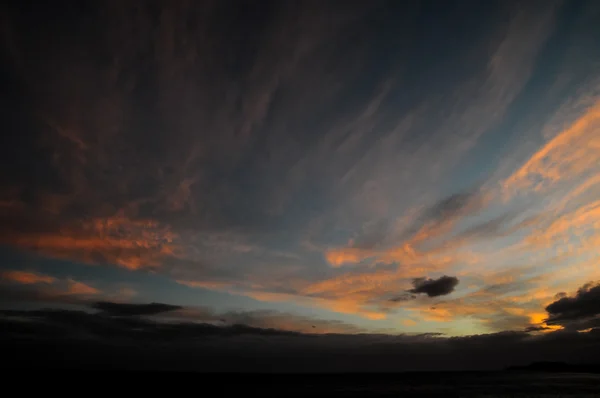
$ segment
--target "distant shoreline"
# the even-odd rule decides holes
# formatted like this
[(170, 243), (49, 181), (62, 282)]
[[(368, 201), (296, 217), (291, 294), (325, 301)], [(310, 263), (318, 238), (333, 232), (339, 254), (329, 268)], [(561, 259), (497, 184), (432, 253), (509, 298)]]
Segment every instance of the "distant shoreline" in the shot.
[(600, 373), (600, 364), (572, 364), (561, 362), (535, 362), (528, 365), (522, 366), (510, 366), (505, 369), (507, 371), (519, 371), (542, 372), (549, 372), (553, 373), (557, 372), (574, 373)]

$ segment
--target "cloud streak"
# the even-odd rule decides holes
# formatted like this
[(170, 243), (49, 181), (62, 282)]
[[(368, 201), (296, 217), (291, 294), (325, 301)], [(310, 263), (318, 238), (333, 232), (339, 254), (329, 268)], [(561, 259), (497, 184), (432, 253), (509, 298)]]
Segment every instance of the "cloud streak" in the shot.
[(13, 282), (21, 284), (36, 284), (40, 283), (51, 284), (56, 282), (56, 278), (47, 275), (43, 275), (38, 273), (22, 271), (5, 271), (0, 274), (1, 279), (5, 281)]
[(110, 315), (119, 316), (154, 315), (180, 309), (183, 307), (159, 303), (141, 304), (115, 303), (103, 301), (92, 304), (92, 307)]

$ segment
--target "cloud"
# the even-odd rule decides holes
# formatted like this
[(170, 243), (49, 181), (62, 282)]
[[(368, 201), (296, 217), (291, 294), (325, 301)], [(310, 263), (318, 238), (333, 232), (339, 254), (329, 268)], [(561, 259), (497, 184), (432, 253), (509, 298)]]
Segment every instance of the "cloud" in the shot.
[(21, 284), (35, 284), (42, 283), (51, 284), (57, 282), (56, 278), (50, 276), (32, 272), (22, 271), (16, 271), (5, 271), (0, 273), (0, 278), (3, 280)]
[(55, 304), (84, 304), (92, 300), (102, 296), (109, 297), (113, 296), (108, 292), (104, 292), (97, 288), (87, 283), (70, 278), (62, 279), (52, 277), (52, 283), (45, 282), (45, 278), (42, 282), (30, 283), (31, 279), (27, 279), (28, 283), (17, 282), (3, 287), (0, 291), (0, 301), (7, 303), (46, 303), (50, 305)]
[(136, 318), (140, 316), (150, 319), (175, 322), (191, 323), (206, 323), (224, 326), (245, 325), (252, 328), (265, 329), (274, 329), (290, 332), (301, 332), (313, 334), (334, 333), (355, 333), (364, 332), (364, 329), (347, 322), (322, 319), (274, 310), (235, 310), (215, 311), (209, 308), (201, 306), (182, 306), (160, 303), (130, 303), (126, 301), (131, 298), (124, 296), (119, 289), (112, 293), (108, 291), (104, 292), (83, 283), (70, 280), (60, 281), (56, 287), (48, 288), (43, 286), (37, 287), (30, 286), (25, 289), (0, 289), (0, 301), (9, 304), (25, 303), (41, 305), (48, 309), (58, 305), (67, 304), (81, 307), (87, 310), (95, 310), (100, 315), (126, 318), (131, 317)]
[(327, 260), (332, 266), (337, 267), (341, 266), (345, 264), (353, 264), (358, 263), (362, 261), (371, 257), (375, 257), (377, 255), (371, 251), (363, 250), (355, 248), (347, 248), (343, 249), (333, 249), (328, 251), (325, 255)]
[[(385, 235), (390, 231), (383, 230), (371, 231), (369, 236), (360, 235), (357, 239), (352, 239), (346, 247), (326, 250), (325, 257), (329, 264), (335, 267), (358, 263), (368, 260), (389, 263), (397, 262), (403, 265), (411, 265), (428, 257), (426, 252), (419, 252), (418, 247), (424, 243), (435, 240), (452, 232), (459, 220), (466, 217), (476, 215), (478, 211), (482, 210), (489, 199), (484, 193), (477, 190), (472, 190), (454, 194), (439, 200), (431, 205), (420, 210), (419, 214), (409, 227), (405, 228), (400, 242), (396, 241), (392, 245), (382, 246), (381, 243), (392, 240)], [(367, 244), (369, 238), (374, 240)], [(429, 258), (430, 263), (434, 259)]]
[(68, 278), (68, 285), (67, 294), (76, 295), (85, 295), (83, 296), (91, 295), (95, 295), (101, 292), (97, 289), (82, 282), (76, 281)]
[(109, 315), (118, 316), (154, 315), (180, 309), (183, 307), (159, 303), (141, 304), (117, 303), (102, 301), (93, 304), (91, 308), (97, 309)]
[(524, 329), (525, 332), (535, 332), (542, 331), (551, 330), (551, 328), (544, 326), (530, 326)]
[(105, 218), (98, 218), (68, 225), (64, 225), (59, 232), (39, 233), (14, 233), (3, 238), (9, 243), (18, 248), (30, 250), (44, 255), (95, 264), (115, 264), (129, 269), (150, 268), (159, 266), (161, 258), (174, 256), (176, 247), (173, 243), (176, 235), (169, 231), (169, 227), (164, 227), (151, 220), (133, 220), (121, 215), (117, 215)]
[[(394, 12), (367, 2), (333, 6), (329, 3), (249, 5), (240, 14), (210, 2), (166, 3), (151, 7), (99, 2), (76, 15), (62, 7), (7, 10), (10, 51), (2, 49), (7, 61), (3, 79), (10, 90), (1, 129), (13, 138), (1, 142), (0, 243), (15, 249), (86, 264), (115, 265), (133, 271), (150, 271), (190, 286), (223, 291), (271, 302), (283, 301), (395, 323), (399, 310), (441, 322), (468, 320), (478, 327), (525, 327), (532, 314), (543, 312), (547, 293), (516, 270), (510, 283), (493, 282), (494, 270), (542, 264), (536, 272), (556, 275), (556, 282), (585, 278), (549, 257), (557, 247), (574, 257), (582, 251), (569, 237), (574, 229), (589, 249), (596, 247), (597, 204), (579, 208), (583, 199), (595, 198), (598, 179), (593, 180), (597, 121), (594, 104), (531, 156), (517, 171), (500, 186), (524, 196), (540, 182), (571, 182), (574, 174), (583, 180), (557, 216), (545, 209), (526, 209), (544, 215), (525, 226), (519, 202), (499, 204), (494, 179), (474, 184), (496, 160), (489, 147), (502, 148), (511, 131), (525, 131), (522, 115), (547, 122), (553, 110), (532, 106), (548, 95), (534, 88), (553, 86), (555, 75), (575, 74), (581, 86), (593, 87), (575, 71), (547, 61), (546, 41), (555, 26), (557, 3), (501, 7), (485, 12), (449, 5), (448, 13), (462, 18), (437, 18), (410, 6)], [(413, 278), (436, 273), (459, 277), (466, 296), (430, 310), (431, 290), (401, 296)], [(78, 282), (56, 281), (54, 289), (20, 294), (46, 300), (76, 300), (71, 292), (97, 301), (109, 294)], [(288, 323), (293, 330), (311, 328), (309, 321), (256, 313), (253, 322)], [(60, 14), (61, 24), (48, 22), (32, 33), (24, 29), (32, 19), (48, 21), (51, 12)], [(565, 86), (545, 102), (563, 104), (575, 90)], [(432, 24), (452, 35), (450, 48), (427, 28)], [(579, 43), (583, 24), (572, 23), (574, 33), (558, 43)], [(510, 155), (536, 139), (536, 128), (508, 151)], [(339, 330), (350, 326), (318, 324), (317, 330)], [(542, 66), (534, 84), (527, 84), (539, 61)], [(433, 63), (423, 55), (421, 45), (437, 56)], [(593, 65), (592, 51), (581, 50)]]
[(582, 330), (600, 325), (600, 283), (589, 282), (578, 289), (576, 293), (573, 297), (560, 295), (557, 300), (551, 303), (545, 308), (549, 315), (545, 322), (551, 325), (559, 325), (578, 330)]
[(94, 314), (83, 311), (43, 309), (31, 311), (14, 311), (6, 310), (1, 312), (4, 323), (10, 325), (12, 320), (29, 319), (35, 323), (21, 327), (20, 334), (41, 338), (46, 337), (54, 337), (46, 335), (48, 330), (62, 330), (61, 339), (91, 337), (100, 341), (131, 342), (135, 340), (153, 342), (170, 341), (177, 339), (191, 341), (195, 339), (213, 335), (286, 335), (294, 333), (288, 331), (258, 328), (240, 324), (225, 326), (218, 326), (205, 323), (179, 322), (159, 322), (145, 318), (117, 317), (106, 316), (104, 311)]
[(444, 275), (437, 279), (425, 278), (418, 278), (414, 279), (413, 284), (414, 288), (409, 290), (410, 293), (418, 294), (422, 293), (427, 295), (429, 297), (434, 297), (451, 294), (459, 282), (458, 278)]
[(600, 138), (599, 132), (600, 120), (600, 100), (588, 106), (578, 119), (565, 129), (561, 131), (534, 154), (503, 183), (507, 192), (522, 189), (530, 188), (536, 191), (544, 190), (560, 182), (580, 177), (586, 173), (597, 169), (597, 164), (589, 159), (597, 154), (597, 143)]

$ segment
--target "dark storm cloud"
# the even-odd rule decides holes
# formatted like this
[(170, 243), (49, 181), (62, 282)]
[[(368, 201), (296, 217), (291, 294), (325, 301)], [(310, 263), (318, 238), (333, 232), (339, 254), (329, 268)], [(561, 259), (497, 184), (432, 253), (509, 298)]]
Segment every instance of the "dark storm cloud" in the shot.
[(430, 297), (433, 297), (451, 294), (459, 282), (458, 278), (444, 275), (437, 279), (425, 278), (417, 278), (413, 280), (413, 284), (414, 288), (409, 290), (410, 293), (418, 294), (423, 293)]
[(119, 303), (100, 301), (92, 304), (92, 308), (97, 309), (109, 315), (120, 316), (154, 315), (175, 310), (182, 309), (182, 307), (178, 306), (160, 303), (139, 304)]
[(558, 299), (547, 306), (546, 309), (549, 315), (546, 321), (547, 324), (561, 325), (567, 328), (581, 330), (590, 328), (600, 326), (600, 284), (594, 282), (590, 282), (579, 288), (575, 296), (571, 297), (565, 295), (561, 292), (557, 296)]

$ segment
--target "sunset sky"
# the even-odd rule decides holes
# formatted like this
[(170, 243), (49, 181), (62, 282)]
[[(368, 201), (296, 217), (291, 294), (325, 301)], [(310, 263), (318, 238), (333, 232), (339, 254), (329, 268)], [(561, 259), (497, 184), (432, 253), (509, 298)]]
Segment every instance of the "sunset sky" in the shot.
[(600, 112), (600, 1), (313, 1), (75, 2), (63, 7), (49, 1), (29, 10), (17, 4), (2, 6), (1, 54), (2, 106), (0, 152), (0, 306), (2, 310), (66, 309), (126, 311), (126, 304), (158, 303), (147, 312), (159, 318), (312, 333), (466, 336), (511, 331), (530, 331), (541, 335), (567, 328), (584, 332), (600, 324), (600, 307), (584, 313), (562, 308), (590, 295), (600, 304)]

